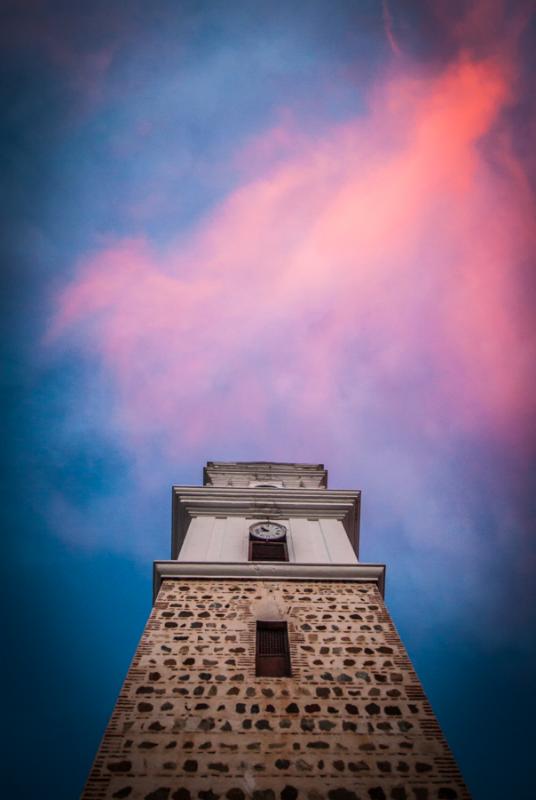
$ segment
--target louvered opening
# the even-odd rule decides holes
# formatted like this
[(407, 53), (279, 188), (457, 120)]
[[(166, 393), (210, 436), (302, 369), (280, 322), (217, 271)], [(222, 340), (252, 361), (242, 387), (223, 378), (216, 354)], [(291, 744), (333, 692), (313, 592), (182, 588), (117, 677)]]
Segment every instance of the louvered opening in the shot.
[(288, 554), (286, 542), (270, 542), (250, 541), (249, 552), (249, 561), (288, 561)]
[(258, 621), (256, 633), (256, 675), (260, 677), (286, 677), (291, 675), (287, 622), (270, 622)]

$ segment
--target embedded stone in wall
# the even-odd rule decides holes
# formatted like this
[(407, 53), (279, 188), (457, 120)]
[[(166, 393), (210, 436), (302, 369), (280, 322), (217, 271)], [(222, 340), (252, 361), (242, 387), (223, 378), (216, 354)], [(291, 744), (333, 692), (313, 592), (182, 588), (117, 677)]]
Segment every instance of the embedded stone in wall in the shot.
[[(121, 693), (84, 793), (85, 800), (128, 797), (132, 800), (247, 800), (322, 800), (404, 800), (434, 800), (469, 797), (433, 714), (375, 584), (288, 581), (190, 580), (164, 580)], [(255, 621), (268, 610), (288, 623), (292, 676), (288, 678), (257, 678), (255, 674)]]

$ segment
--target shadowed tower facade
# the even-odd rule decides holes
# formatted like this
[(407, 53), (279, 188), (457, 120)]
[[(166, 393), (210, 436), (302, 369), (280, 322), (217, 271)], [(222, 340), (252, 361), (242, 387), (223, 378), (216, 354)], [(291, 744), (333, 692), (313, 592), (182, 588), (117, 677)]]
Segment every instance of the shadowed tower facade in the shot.
[(172, 559), (154, 563), (154, 605), (107, 728), (83, 794), (84, 800), (119, 798), (141, 800), (467, 800), (469, 794), (383, 601), (385, 565), (359, 563), (360, 492), (327, 489), (327, 472), (321, 464), (207, 462), (203, 487), (174, 486), (172, 490)]

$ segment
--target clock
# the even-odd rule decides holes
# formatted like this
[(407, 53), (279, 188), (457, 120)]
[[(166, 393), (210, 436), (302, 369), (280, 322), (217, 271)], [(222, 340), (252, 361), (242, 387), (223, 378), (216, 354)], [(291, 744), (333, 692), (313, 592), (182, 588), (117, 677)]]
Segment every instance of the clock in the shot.
[(275, 541), (284, 539), (288, 530), (284, 525), (274, 522), (266, 521), (256, 523), (250, 526), (250, 534), (252, 538), (264, 541)]

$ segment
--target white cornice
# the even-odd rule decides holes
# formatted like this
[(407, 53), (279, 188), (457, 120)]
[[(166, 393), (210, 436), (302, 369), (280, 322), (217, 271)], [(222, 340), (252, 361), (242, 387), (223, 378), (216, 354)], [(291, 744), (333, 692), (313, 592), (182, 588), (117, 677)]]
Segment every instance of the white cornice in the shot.
[(309, 564), (290, 562), (201, 562), (155, 561), (153, 567), (153, 603), (157, 596), (162, 580), (167, 579), (185, 580), (190, 579), (227, 579), (272, 580), (324, 581), (335, 581), (376, 583), (383, 597), (385, 582), (385, 564)]
[(359, 538), (360, 492), (347, 490), (268, 488), (208, 487), (172, 486), (172, 542), (171, 555), (174, 560), (178, 556), (189, 524), (193, 516), (250, 516), (254, 518), (286, 519), (290, 517), (321, 518), (335, 518), (341, 520), (356, 554), (359, 558)]

